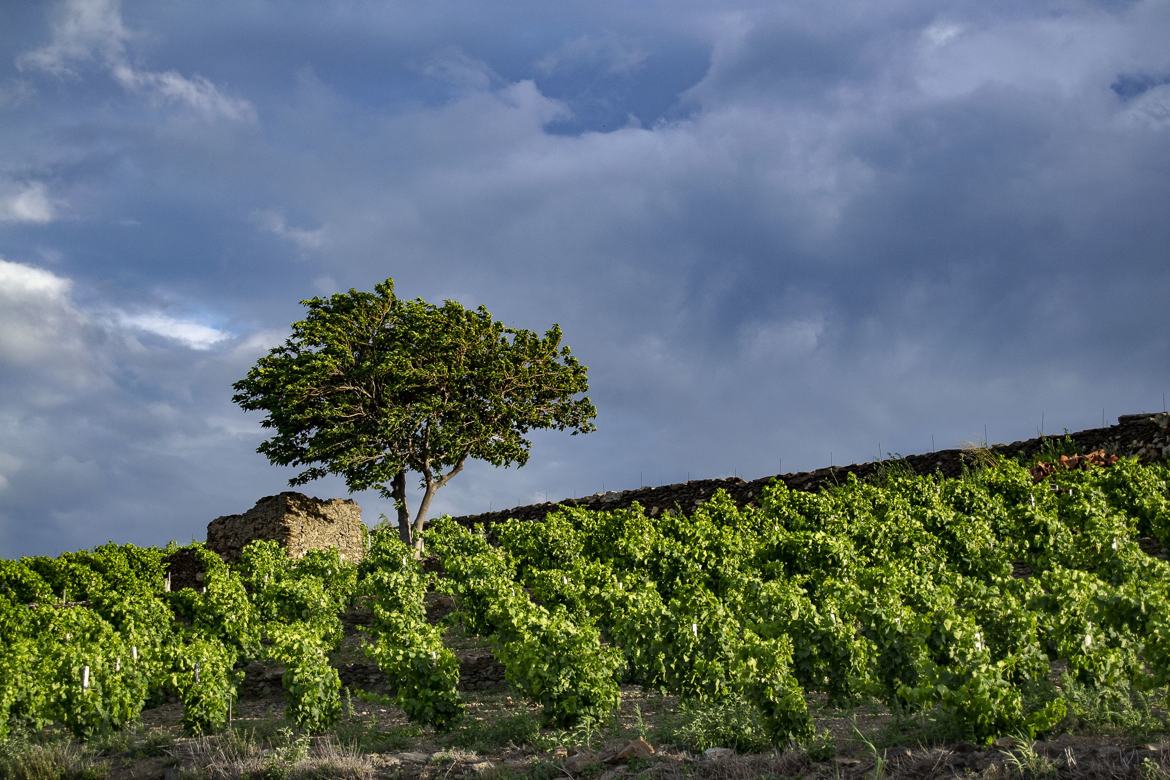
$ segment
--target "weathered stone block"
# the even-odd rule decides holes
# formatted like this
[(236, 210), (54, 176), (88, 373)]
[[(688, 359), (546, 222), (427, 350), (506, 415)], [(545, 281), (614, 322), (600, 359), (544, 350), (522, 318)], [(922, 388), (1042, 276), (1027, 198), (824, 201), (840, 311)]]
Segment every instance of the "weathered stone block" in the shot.
[(351, 499), (323, 500), (288, 490), (275, 496), (262, 497), (249, 512), (217, 518), (208, 524), (207, 546), (229, 562), (237, 561), (241, 551), (248, 542), (258, 539), (272, 540), (281, 544), (292, 557), (302, 557), (308, 550), (333, 547), (338, 550), (343, 560), (356, 563), (364, 557), (365, 534), (360, 507)]

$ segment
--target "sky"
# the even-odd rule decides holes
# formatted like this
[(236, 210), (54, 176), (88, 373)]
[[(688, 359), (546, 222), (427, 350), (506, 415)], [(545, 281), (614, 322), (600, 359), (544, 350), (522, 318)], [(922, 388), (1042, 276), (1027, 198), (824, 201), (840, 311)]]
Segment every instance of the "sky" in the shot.
[[(1162, 410), (1170, 376), (1170, 0), (731, 2), (331, 2), (70, 0), (40, 3), (0, 0), (0, 557), (58, 553), (111, 541), (156, 544), (204, 539), (206, 523), (284, 489), (293, 472), (259, 456), (262, 414), (233, 405), (231, 386), (303, 316), (302, 299), (394, 279), (399, 296), (486, 306), (504, 324), (542, 332), (555, 322), (588, 372), (598, 431), (583, 436), (536, 432), (528, 465), (507, 470), (473, 463), (435, 497), (434, 512), (459, 514), (682, 480), (737, 475), (745, 478), (1098, 426), (1126, 413)], [(353, 494), (370, 524), (393, 507), (370, 491)], [(323, 498), (350, 495), (332, 476), (298, 489)]]

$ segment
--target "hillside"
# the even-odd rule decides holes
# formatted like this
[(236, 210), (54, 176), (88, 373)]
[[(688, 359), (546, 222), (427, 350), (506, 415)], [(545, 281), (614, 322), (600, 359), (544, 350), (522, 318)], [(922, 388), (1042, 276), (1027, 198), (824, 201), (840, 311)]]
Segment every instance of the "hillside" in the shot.
[(1111, 441), (1142, 448), (1149, 463), (1104, 451), (1070, 457), (1058, 441), (1021, 460), (968, 452), (957, 475), (919, 474), (902, 462), (871, 466), (866, 482), (846, 470), (814, 492), (774, 481), (745, 502), (726, 489), (684, 513), (630, 505), (602, 511), (568, 506), (532, 521), (435, 521), (427, 533), (428, 558), (418, 562), (390, 529), (376, 529), (360, 566), (324, 550), (289, 559), (276, 543), (253, 542), (231, 567), (201, 546), (188, 548), (205, 572), (198, 587), (166, 590), (166, 551), (113, 545), (60, 557), (0, 561), (0, 776), (31, 777), (717, 777), (1167, 777), (1170, 768), (1170, 464), (1149, 456), (1151, 442), (1125, 438), (1140, 425), (1164, 438), (1163, 415), (1121, 421)]

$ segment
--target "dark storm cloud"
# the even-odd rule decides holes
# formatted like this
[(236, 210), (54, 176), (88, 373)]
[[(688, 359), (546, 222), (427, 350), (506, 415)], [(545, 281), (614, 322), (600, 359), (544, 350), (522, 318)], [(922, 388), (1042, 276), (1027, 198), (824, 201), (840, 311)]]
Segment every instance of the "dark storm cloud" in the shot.
[[(1170, 90), (1164, 42), (1168, 2), (1023, 8), (1016, 4), (897, 3), (569, 5), (549, 19), (541, 6), (235, 4), (214, 14), (195, 6), (74, 0), (41, 12), (22, 11), (0, 39), (0, 267), (7, 275), (0, 342), (0, 554), (58, 550), (118, 539), (153, 543), (199, 536), (206, 521), (281, 489), (288, 475), (257, 456), (259, 421), (230, 404), (230, 384), (301, 315), (298, 299), (394, 277), (400, 294), (486, 305), (505, 323), (541, 330), (556, 320), (589, 370), (600, 430), (586, 437), (537, 434), (531, 463), (519, 471), (472, 467), (438, 495), (436, 510), (461, 512), (731, 472), (749, 476), (927, 449), (982, 439), (1004, 440), (1073, 427), (1160, 405), (1170, 350), (1166, 328)], [(360, 496), (368, 520), (389, 509), (373, 495)], [(307, 487), (318, 496), (344, 492), (332, 479)]]

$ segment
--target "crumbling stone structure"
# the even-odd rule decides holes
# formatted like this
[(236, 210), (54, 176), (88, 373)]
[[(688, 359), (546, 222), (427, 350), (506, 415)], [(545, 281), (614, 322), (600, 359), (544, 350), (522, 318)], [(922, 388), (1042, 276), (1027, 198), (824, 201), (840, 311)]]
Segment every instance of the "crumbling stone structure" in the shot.
[(229, 562), (237, 561), (243, 548), (248, 542), (259, 539), (273, 540), (281, 544), (291, 557), (302, 557), (308, 550), (333, 547), (338, 550), (343, 560), (356, 563), (364, 558), (366, 529), (362, 522), (360, 507), (351, 499), (323, 500), (287, 490), (277, 495), (261, 498), (249, 512), (216, 518), (208, 524), (207, 547)]
[[(843, 482), (850, 473), (862, 480), (876, 476), (892, 466), (889, 460), (823, 468), (814, 471), (774, 475), (751, 481), (734, 478), (698, 480), (670, 485), (596, 494), (557, 503), (549, 502), (454, 518), (466, 526), (482, 525), (490, 528), (492, 523), (509, 519), (538, 520), (559, 506), (580, 507), (591, 510), (615, 510), (638, 502), (649, 515), (675, 510), (688, 513), (723, 488), (738, 505), (754, 504), (767, 486), (777, 479), (791, 489), (811, 491)], [(1076, 453), (1084, 454), (1100, 450), (1110, 456), (1134, 456), (1145, 462), (1170, 460), (1170, 413), (1121, 415), (1117, 425), (1066, 434), (1068, 442)], [(957, 476), (986, 457), (988, 452), (1008, 457), (1028, 458), (1044, 452), (1046, 447), (1065, 443), (1062, 435), (995, 445), (979, 450), (951, 449), (900, 457), (895, 466), (920, 474), (939, 474), (950, 477)]]

